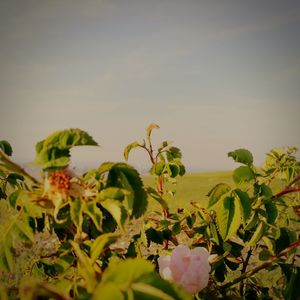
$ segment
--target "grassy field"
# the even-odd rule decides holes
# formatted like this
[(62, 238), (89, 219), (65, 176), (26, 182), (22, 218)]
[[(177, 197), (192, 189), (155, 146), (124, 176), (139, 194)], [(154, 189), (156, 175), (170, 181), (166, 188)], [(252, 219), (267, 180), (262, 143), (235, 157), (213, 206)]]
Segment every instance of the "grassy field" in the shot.
[[(173, 210), (179, 208), (183, 208), (187, 209), (191, 208), (190, 202), (193, 201), (198, 202), (201, 206), (205, 207), (207, 203), (208, 199), (207, 194), (216, 184), (221, 183), (225, 183), (232, 184), (232, 171), (225, 171), (220, 172), (216, 172), (194, 173), (187, 174), (177, 180), (177, 185), (168, 184), (165, 188), (177, 191), (173, 197), (169, 197), (168, 201), (170, 209)], [(154, 178), (150, 176), (144, 176), (143, 179), (145, 186), (154, 186)]]

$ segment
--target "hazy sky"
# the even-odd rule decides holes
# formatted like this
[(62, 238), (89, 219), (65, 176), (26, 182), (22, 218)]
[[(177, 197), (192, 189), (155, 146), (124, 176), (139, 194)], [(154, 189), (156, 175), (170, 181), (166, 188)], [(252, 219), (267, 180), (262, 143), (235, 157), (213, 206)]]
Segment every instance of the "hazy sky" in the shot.
[[(176, 0), (81, 0), (38, 0), (34, 1), (0, 0), (0, 139), (7, 139), (14, 148), (14, 160), (26, 162), (34, 159), (36, 142), (46, 137), (55, 130), (78, 127), (89, 132), (101, 144), (100, 148), (80, 147), (74, 152), (75, 163), (98, 164), (104, 161), (122, 161), (123, 148), (129, 143), (143, 138), (148, 124), (155, 121), (162, 128), (154, 133), (154, 141), (173, 140), (175, 145), (182, 149), (185, 163), (189, 170), (226, 169), (235, 166), (227, 156), (227, 152), (242, 147), (247, 148), (254, 154), (255, 164), (261, 164), (266, 152), (274, 147), (289, 146), (300, 146), (300, 1), (286, 1)], [(147, 164), (146, 156), (136, 151), (131, 154), (130, 162), (139, 168)]]

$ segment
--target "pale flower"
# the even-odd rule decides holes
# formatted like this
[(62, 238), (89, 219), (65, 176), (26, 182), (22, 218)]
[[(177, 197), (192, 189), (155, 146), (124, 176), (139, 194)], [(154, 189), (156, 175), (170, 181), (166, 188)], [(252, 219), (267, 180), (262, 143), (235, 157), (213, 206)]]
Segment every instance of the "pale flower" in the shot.
[(162, 256), (158, 258), (159, 270), (161, 277), (169, 281), (174, 282), (181, 286), (185, 290), (190, 293), (197, 293), (208, 285), (209, 273), (211, 269), (209, 262), (209, 254), (207, 250), (202, 247), (198, 247), (191, 250), (186, 246), (182, 245), (178, 245), (172, 252), (171, 256)]

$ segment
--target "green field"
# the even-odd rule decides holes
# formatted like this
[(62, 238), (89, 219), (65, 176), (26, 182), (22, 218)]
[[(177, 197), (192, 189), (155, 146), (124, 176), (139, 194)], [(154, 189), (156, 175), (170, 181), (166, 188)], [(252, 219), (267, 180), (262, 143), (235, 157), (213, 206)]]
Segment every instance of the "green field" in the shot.
[[(179, 208), (183, 208), (187, 209), (191, 208), (190, 202), (193, 201), (198, 202), (201, 206), (205, 207), (208, 200), (207, 194), (216, 184), (221, 183), (227, 183), (231, 185), (233, 183), (232, 178), (232, 171), (224, 171), (220, 172), (191, 173), (185, 175), (177, 180), (177, 185), (167, 184), (166, 189), (176, 190), (174, 197), (168, 197), (168, 201), (170, 209), (173, 210)], [(154, 177), (148, 176), (144, 176), (143, 179), (145, 186), (154, 186)]]

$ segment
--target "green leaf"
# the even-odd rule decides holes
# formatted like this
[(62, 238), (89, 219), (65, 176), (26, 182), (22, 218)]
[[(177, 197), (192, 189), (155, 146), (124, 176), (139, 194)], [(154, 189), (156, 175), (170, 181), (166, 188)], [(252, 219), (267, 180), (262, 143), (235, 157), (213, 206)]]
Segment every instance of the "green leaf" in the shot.
[(135, 148), (140, 147), (142, 146), (137, 142), (134, 142), (126, 146), (126, 148), (124, 150), (124, 157), (127, 162), (128, 160), (130, 151)]
[(15, 173), (10, 173), (7, 177), (6, 179), (10, 184), (14, 186), (18, 184), (18, 179), (19, 181), (23, 181), (26, 179), (23, 176)]
[(29, 221), (20, 220), (16, 220), (15, 224), (20, 232), (27, 238), (31, 241), (34, 242), (34, 238), (33, 231), (28, 222)]
[(220, 245), (220, 241), (216, 226), (213, 222), (210, 222), (209, 225), (211, 236), (214, 241), (217, 245)]
[(259, 220), (258, 215), (258, 213), (256, 212), (254, 213), (253, 213), (250, 219), (247, 223), (245, 229), (246, 230), (250, 230), (256, 226)]
[(83, 210), (82, 199), (77, 197), (72, 201), (70, 203), (70, 211), (71, 219), (72, 221), (79, 231), (81, 231), (82, 227), (83, 219)]
[(44, 171), (66, 167), (69, 163), (70, 149), (75, 146), (86, 145), (98, 145), (88, 133), (79, 129), (67, 129), (69, 130), (57, 131), (49, 136), (44, 140), (41, 141), (36, 144), (36, 157), (35, 162), (41, 166)]
[[(107, 178), (107, 187), (117, 187), (127, 189), (132, 195), (134, 199), (127, 198), (128, 206), (129, 210), (131, 205), (132, 207), (132, 215), (135, 217), (139, 217), (146, 211), (148, 202), (147, 201), (147, 195), (144, 189), (142, 180), (138, 172), (132, 167), (124, 163), (117, 163), (109, 167), (109, 172)], [(129, 201), (133, 200), (132, 206)], [(129, 195), (125, 197), (131, 197)]]
[(116, 283), (112, 282), (107, 282), (103, 284), (103, 283), (98, 284), (93, 294), (92, 300), (101, 300), (105, 299), (120, 300), (125, 300), (125, 297), (121, 291), (119, 286)]
[(233, 177), (234, 182), (239, 184), (239, 183), (243, 182), (247, 182), (253, 180), (255, 176), (254, 173), (250, 167), (246, 166), (241, 166), (234, 170)]
[(245, 149), (238, 149), (234, 151), (228, 153), (228, 157), (232, 157), (233, 158), (235, 162), (239, 162), (246, 165), (251, 166), (253, 163), (253, 156), (251, 152), (249, 150)]
[(175, 234), (179, 234), (181, 232), (181, 228), (180, 221), (177, 222), (176, 221), (172, 227), (172, 233)]
[(264, 237), (263, 235), (262, 240), (265, 244), (272, 255), (276, 254), (275, 253), (275, 244), (274, 240), (271, 239), (265, 236)]
[(158, 244), (163, 244), (163, 240), (164, 240), (162, 233), (151, 227), (146, 230), (146, 236), (148, 241), (150, 242), (150, 241), (155, 243)]
[(158, 147), (157, 151), (160, 152), (165, 148), (169, 146), (169, 144), (173, 143), (170, 141), (163, 141), (159, 147)]
[(238, 203), (240, 204), (240, 208), (242, 215), (243, 223), (246, 224), (246, 223), (249, 218), (251, 214), (251, 203), (249, 195), (245, 192), (244, 192), (239, 189), (237, 189), (234, 191), (238, 198)]
[(267, 230), (268, 227), (264, 221), (260, 221), (260, 222), (255, 231), (253, 235), (247, 245), (248, 247), (253, 246), (261, 239)]
[(224, 241), (231, 238), (236, 232), (238, 229), (241, 223), (241, 213), (239, 205), (236, 203), (236, 199), (232, 197), (227, 196), (223, 196), (221, 200), (219, 201), (215, 207), (216, 215), (216, 219), (219, 232)]
[(6, 140), (1, 140), (0, 143), (0, 150), (6, 154), (6, 155), (11, 156), (13, 152), (12, 148), (9, 142), (5, 141)]
[(78, 259), (79, 269), (79, 274), (85, 279), (88, 292), (92, 292), (97, 284), (96, 275), (94, 268), (93, 268), (91, 259), (88, 256), (80, 247), (77, 243), (71, 240), (70, 243), (72, 246)]
[(174, 300), (174, 298), (165, 293), (161, 290), (157, 288), (147, 284), (143, 283), (135, 283), (131, 285), (133, 290), (149, 296), (153, 299), (158, 298), (156, 299), (165, 300)]
[(178, 166), (176, 164), (172, 163), (167, 163), (169, 164), (166, 164), (164, 169), (164, 173), (166, 173), (172, 178), (174, 178), (179, 174), (180, 170)]
[(88, 202), (84, 207), (84, 208), (83, 212), (89, 216), (92, 220), (98, 231), (102, 231), (103, 215), (101, 211), (97, 206), (97, 203), (95, 202)]
[(274, 224), (278, 214), (278, 211), (276, 206), (272, 200), (267, 200), (264, 205), (265, 205), (265, 208), (267, 216), (267, 223), (272, 224)]
[(125, 287), (127, 286), (129, 287), (131, 283), (138, 281), (143, 275), (150, 273), (154, 271), (154, 266), (150, 262), (140, 258), (134, 259), (129, 259), (122, 261), (118, 263), (112, 264), (106, 269), (101, 280), (105, 283), (106, 282), (112, 281), (121, 285)]
[(127, 190), (116, 187), (109, 187), (99, 191), (101, 192), (97, 195), (97, 199), (101, 201), (101, 200), (110, 199), (120, 200), (124, 200), (125, 195)]
[(210, 208), (215, 204), (218, 202), (221, 197), (221, 196), (225, 194), (231, 190), (231, 187), (227, 184), (223, 183), (219, 183), (221, 184), (218, 184), (210, 190), (207, 196), (210, 197), (208, 205), (208, 208)]
[(8, 201), (11, 207), (16, 208), (17, 199), (18, 199), (20, 193), (19, 191), (15, 191), (11, 193), (8, 198)]
[(91, 259), (92, 263), (94, 263), (103, 251), (105, 247), (115, 242), (119, 236), (120, 235), (118, 235), (114, 233), (105, 233), (107, 234), (103, 234), (96, 238), (91, 247)]
[(276, 253), (278, 253), (285, 249), (286, 248), (291, 244), (297, 240), (297, 234), (296, 232), (284, 227), (283, 227), (281, 228), (280, 229), (280, 236), (279, 238), (275, 240), (275, 245)]
[(165, 167), (165, 163), (162, 161), (160, 161), (154, 164), (153, 165), (150, 170), (150, 172), (152, 175), (156, 174), (154, 175), (160, 176), (163, 172)]
[(123, 229), (124, 229), (124, 225), (127, 217), (127, 214), (125, 209), (122, 204), (118, 201), (113, 199), (107, 199), (105, 200), (100, 202), (101, 206), (107, 210), (111, 215), (117, 223), (120, 228)]
[(167, 152), (166, 155), (169, 162), (173, 161), (175, 159), (180, 159), (182, 158), (182, 154), (180, 149), (176, 147), (170, 147)]
[(272, 255), (269, 250), (265, 249), (263, 249), (259, 254), (259, 260), (264, 261), (269, 259)]

